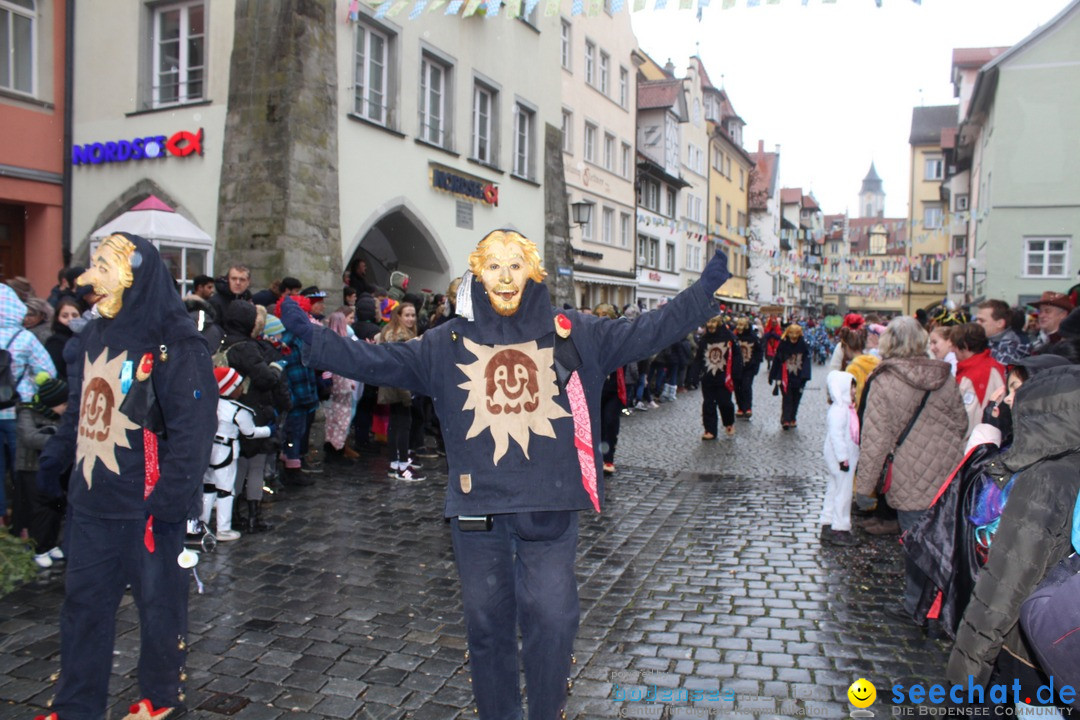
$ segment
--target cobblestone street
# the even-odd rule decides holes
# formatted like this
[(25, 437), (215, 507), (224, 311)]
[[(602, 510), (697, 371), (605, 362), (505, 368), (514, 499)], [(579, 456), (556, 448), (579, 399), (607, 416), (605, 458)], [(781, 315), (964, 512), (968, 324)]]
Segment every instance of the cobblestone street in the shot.
[[(877, 685), (882, 714), (890, 685), (942, 680), (948, 646), (913, 627), (899, 627), (883, 611), (901, 597), (902, 565), (896, 538), (861, 536), (861, 546), (843, 550), (819, 544), (817, 517), (824, 488), (821, 456), (825, 371), (816, 365), (794, 431), (780, 430), (779, 403), (759, 374), (754, 420), (738, 422), (736, 436), (702, 443), (699, 392), (682, 393), (675, 402), (624, 418), (604, 515), (582, 514), (578, 569), (582, 614), (567, 718), (660, 717), (660, 706), (626, 699), (652, 686), (736, 693), (734, 702), (664, 704), (665, 718), (848, 716), (847, 687), (861, 676)], [(402, 485), (386, 479), (386, 458), (365, 456), (355, 470), (325, 472), (314, 487), (288, 491), (268, 511), (275, 530), (220, 546), (197, 566), (205, 592), (192, 587), (187, 699), (195, 719), (366, 718), (441, 720), (473, 718), (458, 584), (442, 507), (446, 465), (440, 459), (424, 484)], [(63, 570), (54, 569), (0, 600), (0, 718), (30, 719), (48, 701), (59, 665), (58, 613), (63, 591)], [(137, 611), (128, 596), (118, 618), (118, 637), (110, 696), (114, 720), (137, 698), (134, 677), (138, 644)]]

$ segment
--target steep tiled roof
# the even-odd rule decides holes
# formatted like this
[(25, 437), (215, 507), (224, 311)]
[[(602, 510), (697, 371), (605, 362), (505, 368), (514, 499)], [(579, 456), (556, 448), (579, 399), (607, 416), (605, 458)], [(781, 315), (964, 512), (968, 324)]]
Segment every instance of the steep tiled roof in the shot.
[(844, 224), (845, 214), (829, 214), (823, 216), (823, 225), (825, 229), (824, 240), (842, 240), (844, 232)]
[(692, 56), (691, 61), (696, 63), (698, 69), (698, 73), (704, 88), (714, 88), (702, 61), (696, 56)]
[(778, 176), (779, 154), (774, 152), (766, 152), (762, 149), (764, 144), (759, 142), (759, 151), (749, 155), (756, 164), (751, 174), (748, 200), (749, 210), (766, 210), (768, 199), (774, 195)]
[(803, 195), (801, 199), (803, 209), (820, 210), (820, 207), (812, 196), (813, 195)]
[(801, 188), (783, 188), (781, 191), (781, 204), (797, 204), (801, 202), (803, 196)]
[(905, 247), (907, 238), (907, 221), (902, 218), (849, 218), (848, 223), (849, 230), (850, 250), (852, 254), (868, 254), (870, 230), (879, 223), (884, 225), (887, 233), (886, 248), (886, 256), (906, 255)]
[(958, 105), (948, 105), (946, 106), (929, 106), (913, 108), (911, 132), (908, 142), (912, 145), (937, 145), (941, 142), (941, 129), (958, 126)]
[(670, 108), (676, 104), (682, 91), (682, 83), (678, 80), (664, 80), (662, 81), (647, 81), (638, 83), (637, 106), (639, 110), (662, 108)]
[(952, 51), (952, 63), (953, 67), (964, 68), (980, 68), (1010, 48), (1006, 47), (984, 47), (982, 48), (957, 48)]

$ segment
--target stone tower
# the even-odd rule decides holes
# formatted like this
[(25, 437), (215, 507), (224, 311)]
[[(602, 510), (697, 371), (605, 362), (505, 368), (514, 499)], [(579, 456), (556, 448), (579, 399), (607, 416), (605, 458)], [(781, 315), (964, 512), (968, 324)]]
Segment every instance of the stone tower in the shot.
[(231, 58), (216, 245), (218, 270), (238, 261), (253, 269), (253, 290), (287, 274), (332, 292), (340, 286), (341, 256), (337, 142), (337, 101), (335, 0), (236, 0), (234, 46)]
[(869, 171), (863, 181), (859, 196), (859, 216), (863, 218), (884, 217), (884, 208), (885, 196), (881, 179), (877, 174), (873, 161)]

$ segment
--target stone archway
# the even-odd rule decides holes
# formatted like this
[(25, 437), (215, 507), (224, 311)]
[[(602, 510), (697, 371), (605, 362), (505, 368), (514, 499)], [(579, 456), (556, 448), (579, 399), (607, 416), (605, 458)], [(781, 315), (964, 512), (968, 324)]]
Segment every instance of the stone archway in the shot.
[(367, 282), (389, 290), (390, 273), (401, 270), (410, 276), (410, 290), (430, 289), (437, 293), (444, 292), (452, 274), (452, 265), (445, 245), (419, 212), (404, 198), (397, 198), (378, 209), (354, 236), (353, 245), (345, 266), (350, 272), (358, 259), (365, 259), (367, 264)]

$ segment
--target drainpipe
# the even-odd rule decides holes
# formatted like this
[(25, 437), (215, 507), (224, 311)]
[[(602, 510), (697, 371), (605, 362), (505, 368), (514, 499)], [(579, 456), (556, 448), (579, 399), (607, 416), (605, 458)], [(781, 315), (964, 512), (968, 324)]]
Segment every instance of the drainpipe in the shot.
[(70, 265), (72, 253), (71, 230), (72, 174), (71, 157), (73, 142), (73, 92), (74, 70), (74, 26), (75, 0), (65, 0), (65, 38), (64, 95), (62, 189), (62, 257), (65, 268)]

